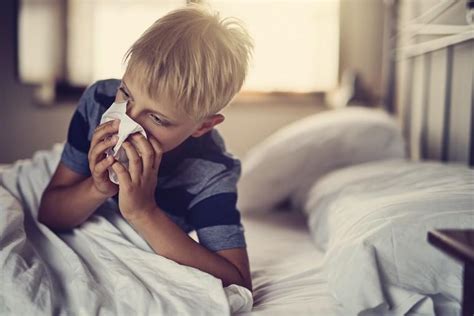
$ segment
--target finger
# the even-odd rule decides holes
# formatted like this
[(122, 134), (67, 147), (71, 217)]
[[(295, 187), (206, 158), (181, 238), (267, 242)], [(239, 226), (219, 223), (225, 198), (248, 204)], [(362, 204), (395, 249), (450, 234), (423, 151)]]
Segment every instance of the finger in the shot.
[(93, 165), (97, 164), (98, 162), (104, 158), (104, 154), (106, 150), (114, 146), (115, 146), (119, 136), (115, 135), (113, 137), (107, 138), (103, 140), (97, 144), (93, 147), (92, 148), (89, 154), (90, 155), (89, 160)]
[(96, 129), (92, 137), (90, 148), (88, 155), (89, 162), (95, 165), (98, 161), (104, 157), (102, 151), (106, 150), (96, 150), (96, 146), (100, 143), (105, 139), (109, 140), (110, 136), (118, 133), (118, 129), (119, 121), (115, 120), (116, 121), (110, 121), (100, 125)]
[(117, 161), (112, 164), (112, 168), (116, 174), (119, 180), (119, 185), (125, 188), (129, 187), (131, 184), (131, 180), (129, 172), (126, 169), (120, 162)]
[(140, 154), (142, 158), (143, 168), (143, 173), (147, 173), (147, 171), (152, 170), (154, 162), (154, 159), (155, 153), (153, 148), (149, 141), (141, 134), (140, 133), (136, 133), (131, 136), (133, 141), (134, 141), (139, 152), (139, 156)]
[(155, 154), (154, 153), (154, 158), (152, 170), (158, 171), (161, 161), (163, 153), (163, 150), (161, 145), (158, 141), (157, 139), (150, 135), (149, 138), (149, 140), (154, 150)]
[(132, 182), (136, 183), (140, 178), (142, 175), (142, 161), (135, 148), (129, 141), (124, 141), (122, 145), (126, 152), (129, 162), (129, 171)]
[(120, 121), (118, 120), (112, 120), (107, 122), (106, 122), (96, 127), (93, 134), (91, 141), (91, 148), (104, 139), (107, 135), (111, 134), (115, 134), (118, 133)]
[(106, 170), (115, 162), (115, 158), (112, 156), (108, 156), (108, 157), (102, 160), (102, 161), (95, 165), (94, 172), (96, 176), (100, 178), (100, 177), (104, 175)]

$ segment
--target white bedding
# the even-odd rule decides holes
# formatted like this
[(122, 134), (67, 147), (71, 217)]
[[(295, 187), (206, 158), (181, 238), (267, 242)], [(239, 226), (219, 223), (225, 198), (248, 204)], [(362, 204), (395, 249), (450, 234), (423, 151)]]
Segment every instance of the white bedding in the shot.
[[(271, 210), (264, 212), (242, 214), (242, 221), (245, 228), (254, 291), (253, 308), (249, 312), (252, 299), (247, 296), (244, 288), (233, 285), (222, 290), (220, 281), (201, 271), (185, 267), (163, 257), (150, 253), (147, 245), (124, 221), (105, 206), (98, 210), (95, 217), (69, 234), (54, 235), (44, 226), (35, 222), (26, 211), (27, 237), (21, 225), (23, 209), (11, 196), (0, 187), (0, 223), (10, 223), (0, 226), (0, 263), (5, 286), (0, 286), (0, 314), (8, 314), (7, 307), (14, 306), (14, 314), (30, 314), (41, 315), (81, 313), (88, 314), (130, 314), (130, 307), (142, 314), (163, 315), (225, 315), (230, 313), (241, 316), (307, 315), (336, 316), (344, 315), (341, 307), (329, 293), (325, 274), (321, 267), (322, 252), (315, 248), (308, 230), (305, 218), (299, 212), (288, 210)], [(46, 184), (41, 180), (45, 173), (51, 173), (56, 165), (47, 152), (38, 152), (31, 161), (17, 162), (16, 170), (3, 175), (10, 189), (21, 197), (29, 192), (30, 197), (25, 199), (24, 205), (28, 210), (38, 203), (36, 197)], [(22, 182), (18, 187), (14, 182), (15, 176), (29, 174), (18, 178)], [(53, 151), (59, 152), (61, 148), (56, 146)], [(19, 187), (23, 188), (22, 192), (17, 192)]]
[(19, 161), (0, 173), (0, 267), (1, 271), (0, 302), (0, 314), (5, 315), (146, 315), (226, 315), (242, 311), (249, 311), (253, 303), (250, 291), (235, 284), (223, 289), (221, 280), (199, 270), (180, 264), (154, 253), (146, 243), (117, 213), (108, 201), (87, 222), (69, 233), (56, 235), (45, 226), (35, 220), (40, 197), (59, 160), (62, 144), (56, 144), (53, 150), (36, 152), (32, 159)]
[(251, 313), (243, 313), (238, 315), (266, 316), (283, 315), (335, 316), (344, 315), (342, 308), (331, 295), (328, 290), (326, 275), (321, 267), (323, 253), (316, 249), (309, 233), (305, 218), (301, 213), (294, 210), (283, 209), (279, 210), (274, 209), (265, 211), (244, 213), (242, 217), (248, 248), (254, 292), (254, 306)]
[(372, 315), (459, 315), (462, 289), (462, 265), (426, 242), (429, 229), (474, 229), (474, 171), (465, 166), (435, 162), (410, 162), (402, 160), (389, 160), (368, 163), (338, 170), (324, 177), (313, 186), (305, 209), (314, 241), (325, 253), (324, 260), (328, 275), (328, 289), (345, 307), (351, 314)]

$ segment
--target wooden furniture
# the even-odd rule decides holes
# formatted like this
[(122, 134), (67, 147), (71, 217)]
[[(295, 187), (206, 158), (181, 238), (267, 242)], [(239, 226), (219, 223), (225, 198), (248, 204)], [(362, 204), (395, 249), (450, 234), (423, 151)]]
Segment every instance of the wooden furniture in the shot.
[(462, 315), (465, 316), (474, 316), (474, 230), (433, 230), (428, 232), (428, 241), (437, 248), (463, 263), (464, 265), (463, 290)]

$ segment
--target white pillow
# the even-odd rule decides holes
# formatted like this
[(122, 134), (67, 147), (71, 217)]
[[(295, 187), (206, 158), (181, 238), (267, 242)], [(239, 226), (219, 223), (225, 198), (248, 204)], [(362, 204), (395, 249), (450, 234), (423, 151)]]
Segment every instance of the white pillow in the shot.
[(333, 295), (345, 306), (350, 314), (367, 313), (389, 315), (403, 315), (414, 312), (413, 308), (424, 308), (424, 312), (433, 315), (459, 315), (462, 281), (462, 266), (457, 262), (428, 243), (427, 232), (433, 228), (474, 229), (474, 171), (464, 166), (450, 165), (434, 162), (412, 162), (400, 160), (391, 161), (372, 162), (335, 171), (316, 182), (311, 189), (305, 208), (308, 218), (309, 228), (315, 243), (325, 251), (324, 265), (328, 274), (328, 286)]
[(270, 209), (286, 199), (290, 198), (294, 207), (301, 209), (305, 201), (310, 185), (317, 179), (329, 171), (342, 167), (374, 160), (405, 157), (405, 148), (401, 132), (394, 119), (382, 110), (359, 107), (350, 107), (341, 109), (327, 111), (307, 117), (282, 128), (252, 149), (242, 161), (242, 175), (238, 185), (238, 191), (239, 195), (238, 206), (241, 211)]

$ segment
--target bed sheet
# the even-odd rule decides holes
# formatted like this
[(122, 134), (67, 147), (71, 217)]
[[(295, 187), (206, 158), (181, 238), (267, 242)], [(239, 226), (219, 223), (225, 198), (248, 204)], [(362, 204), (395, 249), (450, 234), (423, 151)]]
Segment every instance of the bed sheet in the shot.
[[(316, 248), (310, 236), (305, 217), (300, 212), (289, 209), (275, 209), (264, 212), (250, 213), (242, 213), (242, 222), (244, 226), (252, 275), (254, 304), (251, 312), (234, 313), (234, 315), (244, 316), (251, 315), (325, 315), (343, 315), (342, 308), (329, 293), (326, 278), (322, 266), (323, 253)], [(12, 165), (0, 165), (0, 174), (8, 167)], [(190, 236), (197, 241), (197, 237), (193, 231)]]
[(250, 311), (253, 302), (251, 294), (247, 289), (234, 284), (223, 288), (222, 281), (209, 274), (194, 268), (179, 264), (162, 256), (156, 255), (148, 245), (119, 214), (114, 201), (110, 199), (100, 207), (87, 222), (69, 232), (56, 234), (35, 219), (40, 197), (58, 161), (62, 148), (56, 145), (53, 150), (36, 152), (32, 159), (19, 160), (6, 170), (0, 172), (0, 315), (170, 315), (229, 315), (240, 310)]
[(242, 221), (244, 225), (252, 276), (254, 304), (252, 311), (248, 313), (238, 313), (237, 315), (328, 315), (343, 315), (342, 308), (328, 292), (327, 281), (322, 266), (323, 253), (318, 250), (313, 243), (307, 226), (305, 217), (298, 211), (289, 209), (275, 209), (264, 212), (252, 213), (242, 213)]

